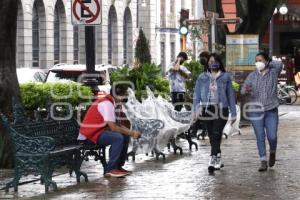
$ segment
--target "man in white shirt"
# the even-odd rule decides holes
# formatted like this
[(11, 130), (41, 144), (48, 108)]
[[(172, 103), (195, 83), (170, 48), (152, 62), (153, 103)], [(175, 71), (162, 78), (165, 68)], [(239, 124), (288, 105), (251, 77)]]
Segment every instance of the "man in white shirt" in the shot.
[(128, 175), (130, 172), (122, 168), (125, 163), (128, 148), (129, 138), (132, 137), (136, 139), (140, 137), (141, 133), (129, 129), (124, 126), (116, 124), (115, 103), (121, 103), (125, 96), (127, 91), (126, 87), (118, 85), (111, 92), (112, 95), (104, 95), (93, 102), (86, 114), (80, 127), (80, 133), (78, 137), (79, 140), (83, 140), (87, 139), (101, 146), (110, 146), (109, 159), (106, 169), (104, 169), (106, 177), (122, 177)]
[(185, 91), (186, 93), (185, 85), (185, 81), (191, 78), (191, 73), (187, 68), (183, 66), (183, 64), (188, 58), (187, 54), (184, 52), (180, 52), (177, 57), (177, 59), (173, 64), (172, 62), (170, 70), (166, 73), (169, 79), (170, 90), (172, 99), (172, 103), (174, 104), (175, 108), (175, 110), (179, 111), (182, 109), (184, 101), (185, 101)]

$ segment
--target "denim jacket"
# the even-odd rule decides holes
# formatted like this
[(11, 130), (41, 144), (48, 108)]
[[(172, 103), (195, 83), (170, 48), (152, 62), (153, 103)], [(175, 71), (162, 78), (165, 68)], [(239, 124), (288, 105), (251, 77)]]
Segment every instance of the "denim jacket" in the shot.
[[(226, 72), (222, 72), (220, 76), (216, 79), (217, 83), (218, 99), (218, 106), (221, 108), (229, 108), (231, 113), (231, 115), (234, 119), (236, 116), (236, 105), (235, 94), (232, 85), (231, 78), (230, 74)], [(195, 113), (199, 108), (199, 106), (203, 106), (205, 107), (209, 102), (209, 96), (210, 78), (209, 73), (205, 72), (200, 74), (197, 80), (194, 92), (193, 99), (193, 112)]]

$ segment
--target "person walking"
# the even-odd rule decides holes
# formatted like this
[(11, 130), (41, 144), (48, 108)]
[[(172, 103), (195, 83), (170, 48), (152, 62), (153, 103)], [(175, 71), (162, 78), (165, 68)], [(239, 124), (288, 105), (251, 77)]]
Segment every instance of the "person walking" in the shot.
[(193, 103), (193, 119), (194, 121), (198, 119), (203, 120), (207, 129), (211, 147), (211, 152), (208, 167), (209, 172), (213, 172), (215, 170), (219, 170), (223, 165), (221, 159), (221, 142), (224, 128), (226, 124), (228, 119), (229, 111), (231, 112), (232, 118), (232, 123), (234, 123), (236, 116), (236, 104), (234, 91), (232, 87), (232, 82), (230, 74), (226, 72), (226, 71), (221, 58), (219, 54), (213, 53), (209, 56), (208, 63), (208, 70), (200, 74), (197, 80), (196, 85), (194, 90)]
[[(241, 92), (242, 95), (246, 95), (249, 100), (249, 106), (246, 108), (249, 114), (248, 116), (253, 126), (256, 137), (258, 150), (261, 163), (259, 169), (260, 172), (267, 171), (268, 167), (274, 167), (276, 159), (277, 140), (278, 120), (279, 122), (278, 111), (279, 101), (277, 95), (277, 90), (278, 78), (282, 70), (283, 66), (282, 61), (272, 61), (269, 57), (267, 53), (261, 52), (256, 55), (256, 70), (250, 73), (246, 79), (242, 87)], [(269, 142), (270, 150), (269, 163), (267, 163), (266, 148), (265, 139), (266, 135)]]
[(167, 75), (169, 79), (169, 83), (172, 101), (176, 111), (181, 111), (183, 104), (185, 100), (185, 94), (186, 90), (185, 85), (185, 81), (191, 78), (191, 73), (187, 68), (183, 66), (183, 64), (188, 58), (187, 54), (184, 52), (180, 52), (177, 57), (176, 61), (175, 62), (171, 64), (171, 67), (167, 73)]
[[(204, 123), (199, 119), (198, 119), (194, 122), (193, 122), (191, 126), (189, 132), (190, 130), (191, 134), (197, 137), (199, 137), (201, 136), (204, 141), (206, 134), (207, 136), (207, 131), (206, 124)], [(199, 61), (202, 66), (203, 66), (205, 72), (206, 71), (208, 70), (208, 61), (210, 56), (210, 52), (206, 51), (204, 51), (199, 54)], [(197, 136), (197, 133), (199, 129), (202, 129), (201, 135)]]

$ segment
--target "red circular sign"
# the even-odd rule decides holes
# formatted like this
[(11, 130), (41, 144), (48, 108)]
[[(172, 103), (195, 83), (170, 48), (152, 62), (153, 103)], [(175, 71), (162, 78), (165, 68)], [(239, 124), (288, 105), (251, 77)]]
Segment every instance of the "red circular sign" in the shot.
[(81, 1), (83, 0), (75, 0), (73, 4), (73, 12), (74, 16), (77, 20), (81, 20), (81, 18), (79, 17), (77, 12), (76, 9), (77, 4), (79, 4), (80, 7), (91, 15), (91, 18), (88, 19), (84, 22), (86, 23), (88, 23), (86, 24), (91, 23), (96, 20), (99, 15), (100, 11), (100, 5), (98, 0), (91, 0), (95, 2), (96, 6), (96, 13), (93, 13), (90, 9), (90, 8), (85, 5), (86, 4)]

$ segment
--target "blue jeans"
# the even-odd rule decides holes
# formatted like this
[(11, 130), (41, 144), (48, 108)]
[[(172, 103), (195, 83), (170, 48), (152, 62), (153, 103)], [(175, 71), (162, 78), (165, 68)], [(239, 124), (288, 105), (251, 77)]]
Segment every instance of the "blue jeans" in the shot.
[(110, 144), (109, 155), (109, 161), (106, 168), (104, 171), (105, 173), (110, 171), (114, 169), (120, 169), (125, 163), (125, 161), (127, 157), (127, 153), (129, 140), (129, 136), (126, 136), (121, 134), (117, 132), (109, 131), (104, 131), (100, 136), (97, 143), (102, 146), (109, 146)]
[(265, 137), (267, 134), (267, 138), (270, 146), (270, 152), (276, 152), (277, 146), (277, 134), (279, 117), (278, 116), (278, 108), (276, 108), (271, 110), (262, 112), (250, 112), (249, 115), (252, 124), (256, 135), (257, 145), (259, 153), (260, 159), (261, 160), (267, 160), (266, 154), (266, 150)]

